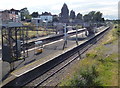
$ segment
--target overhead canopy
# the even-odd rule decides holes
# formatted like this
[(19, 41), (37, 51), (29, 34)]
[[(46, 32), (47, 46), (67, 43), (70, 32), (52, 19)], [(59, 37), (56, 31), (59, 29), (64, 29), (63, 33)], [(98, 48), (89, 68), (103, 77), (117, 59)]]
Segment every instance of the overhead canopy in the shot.
[(24, 26), (22, 23), (16, 22), (10, 22), (7, 24), (2, 24), (2, 27), (26, 27), (28, 26)]
[(9, 22), (8, 25), (8, 27), (22, 27), (24, 25), (22, 23), (14, 22)]

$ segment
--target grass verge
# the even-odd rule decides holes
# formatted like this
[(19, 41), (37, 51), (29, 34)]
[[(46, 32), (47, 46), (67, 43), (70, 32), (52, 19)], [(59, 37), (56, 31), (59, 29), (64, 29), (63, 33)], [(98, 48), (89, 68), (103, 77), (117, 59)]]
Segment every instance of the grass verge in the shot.
[[(99, 86), (103, 87), (110, 86), (118, 86), (118, 53), (113, 51), (112, 49), (114, 49), (113, 46), (117, 46), (114, 44), (116, 44), (119, 34), (119, 29), (115, 28), (113, 28), (97, 46), (97, 47), (91, 50), (86, 54), (86, 58), (82, 60), (79, 61), (77, 65), (73, 68), (74, 70), (71, 76), (67, 76), (66, 78), (67, 79), (63, 81), (59, 86), (70, 86), (74, 87), (79, 86), (77, 87), (84, 86), (90, 86), (88, 87)], [(107, 46), (108, 44), (109, 46), (109, 47)]]

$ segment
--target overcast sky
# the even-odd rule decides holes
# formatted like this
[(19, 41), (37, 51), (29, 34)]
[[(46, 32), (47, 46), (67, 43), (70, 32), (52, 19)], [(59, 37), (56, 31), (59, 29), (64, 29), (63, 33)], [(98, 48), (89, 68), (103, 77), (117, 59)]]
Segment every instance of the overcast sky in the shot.
[(33, 11), (38, 12), (41, 14), (43, 12), (47, 11), (53, 13), (51, 14), (56, 14), (58, 15), (61, 11), (61, 9), (64, 3), (66, 3), (68, 6), (69, 10), (73, 10), (77, 13), (76, 14), (79, 12), (84, 15), (85, 14), (91, 11), (101, 11), (103, 13), (103, 17), (105, 17), (107, 19), (117, 19), (118, 17), (118, 1), (120, 0), (105, 0), (107, 1), (103, 0), (1, 0), (0, 3), (0, 10), (10, 9), (12, 8), (20, 10), (21, 9), (25, 7), (27, 7), (30, 13), (35, 12)]

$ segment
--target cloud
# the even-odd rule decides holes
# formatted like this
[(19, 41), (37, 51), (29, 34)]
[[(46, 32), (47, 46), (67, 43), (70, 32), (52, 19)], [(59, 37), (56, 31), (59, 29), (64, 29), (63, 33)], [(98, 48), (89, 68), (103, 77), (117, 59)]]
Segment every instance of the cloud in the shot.
[(77, 13), (76, 14), (79, 12), (83, 14), (85, 14), (92, 10), (96, 11), (100, 11), (104, 13), (102, 14), (106, 17), (108, 16), (112, 18), (110, 19), (115, 18), (117, 18), (118, 12), (118, 1), (120, 0), (98, 0), (100, 1), (96, 0), (1, 0), (0, 5), (0, 9), (9, 9), (14, 8), (19, 10), (25, 7), (27, 7), (30, 12), (31, 13), (35, 11), (38, 11), (40, 13), (46, 11), (50, 12), (54, 14), (59, 14), (64, 3), (66, 3), (68, 6), (69, 10), (73, 10)]

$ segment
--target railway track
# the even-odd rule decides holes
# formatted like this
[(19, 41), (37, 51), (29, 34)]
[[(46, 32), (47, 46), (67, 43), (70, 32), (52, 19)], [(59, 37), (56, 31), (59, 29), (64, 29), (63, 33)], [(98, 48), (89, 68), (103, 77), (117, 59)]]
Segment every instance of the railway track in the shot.
[[(50, 79), (50, 76), (49, 79), (48, 79), (49, 81), (46, 81), (44, 83), (41, 84), (39, 84), (39, 86), (37, 86), (37, 87), (40, 87), (40, 86), (52, 86), (52, 87), (57, 87), (61, 83), (61, 81), (59, 81), (60, 79), (63, 80), (65, 78), (62, 79), (59, 77), (61, 75), (64, 73), (65, 70), (67, 69), (67, 65), (70, 70), (70, 66), (69, 65), (72, 63), (72, 64), (75, 64), (78, 61), (78, 58), (80, 58), (78, 54), (76, 54), (69, 58), (71, 58), (70, 61), (66, 63), (65, 65), (61, 67), (61, 69), (58, 70), (58, 71), (56, 71), (56, 73), (55, 73), (57, 75), (51, 76), (51, 79)], [(109, 32), (108, 31), (99, 37), (97, 40), (97, 42), (95, 42), (94, 41), (93, 42), (91, 41), (91, 43), (93, 43), (93, 44), (90, 44), (84, 48), (80, 51), (81, 52), (81, 54), (84, 54), (89, 48), (92, 48), (92, 47), (94, 43), (96, 44), (97, 43), (101, 42), (99, 40), (101, 40), (101, 38), (103, 38), (106, 33)], [(84, 58), (81, 58), (81, 59), (84, 59)], [(61, 70), (63, 70), (62, 72)], [(65, 68), (66, 68), (66, 69)], [(59, 72), (59, 73), (58, 72)], [(57, 73), (58, 73), (58, 74)], [(58, 80), (58, 81), (57, 81)], [(35, 88), (36, 88), (36, 87)]]
[[(24, 47), (26, 47), (27, 45), (28, 49), (35, 47), (34, 46), (35, 42), (39, 41), (43, 41), (43, 45), (44, 44), (55, 41), (59, 39), (62, 39), (64, 36), (64, 34), (60, 34), (60, 35), (50, 37), (41, 39), (42, 38), (35, 40), (37, 39), (28, 40), (28, 43), (21, 45)], [(72, 31), (74, 32), (70, 32), (68, 33), (70, 37), (71, 36), (74, 35), (76, 32), (77, 31)], [(84, 32), (85, 30), (85, 28), (83, 28), (83, 29), (78, 31), (78, 33)]]
[[(52, 81), (56, 79), (56, 76), (54, 75), (60, 75), (63, 73), (58, 73), (62, 70), (66, 68), (65, 67), (69, 66), (69, 64), (70, 64), (78, 58), (80, 58), (80, 55), (84, 53), (85, 52), (90, 48), (101, 39), (103, 38), (106, 33), (107, 33), (109, 29), (112, 29), (110, 28), (107, 29), (101, 33), (97, 35), (85, 43), (83, 44), (85, 45), (80, 45), (82, 46), (77, 49), (76, 47), (76, 52), (74, 52), (74, 53), (69, 55), (65, 60), (60, 62), (60, 63), (56, 65), (51, 69), (45, 73), (34, 80), (25, 85), (23, 88), (29, 86), (33, 87), (31, 88), (36, 88), (42, 86), (49, 86)], [(53, 86), (57, 86), (59, 83), (58, 81), (58, 83), (56, 82), (57, 83)]]
[[(71, 63), (78, 57), (75, 56), (73, 56), (77, 53), (80, 53), (81, 54), (85, 52), (90, 47), (100, 39), (100, 36), (104, 35), (107, 31), (108, 29), (112, 29), (108, 27), (104, 29), (104, 30), (83, 43), (69, 50), (68, 50), (61, 54), (55, 57), (50, 59), (50, 60), (45, 63), (41, 65), (38, 64), (38, 65), (33, 68), (29, 69), (29, 72), (28, 69), (26, 74), (26, 72), (19, 74), (21, 75), (16, 75), (12, 74), (10, 78), (12, 78), (10, 81), (8, 78), (8, 81), (4, 82), (2, 88), (5, 88), (11, 86), (12, 88), (16, 88), (17, 85), (17, 88), (19, 88), (29, 86), (29, 87), (31, 86), (36, 88), (36, 87), (47, 84), (46, 82), (51, 82), (48, 80), (53, 80), (52, 77), (54, 76)], [(77, 57), (75, 58), (73, 57)], [(24, 68), (23, 70), (25, 70)]]

